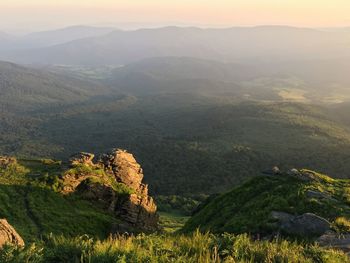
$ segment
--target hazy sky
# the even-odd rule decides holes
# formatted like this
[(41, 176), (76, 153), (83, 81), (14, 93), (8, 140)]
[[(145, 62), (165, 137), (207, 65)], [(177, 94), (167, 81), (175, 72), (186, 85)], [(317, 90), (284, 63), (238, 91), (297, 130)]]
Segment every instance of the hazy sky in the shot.
[(183, 25), (222, 26), (237, 26), (271, 24), (279, 24), (297, 26), (317, 27), (350, 26), (350, 0), (0, 0), (0, 30), (34, 31), (77, 24), (104, 25), (112, 25), (120, 27), (158, 26), (174, 24)]

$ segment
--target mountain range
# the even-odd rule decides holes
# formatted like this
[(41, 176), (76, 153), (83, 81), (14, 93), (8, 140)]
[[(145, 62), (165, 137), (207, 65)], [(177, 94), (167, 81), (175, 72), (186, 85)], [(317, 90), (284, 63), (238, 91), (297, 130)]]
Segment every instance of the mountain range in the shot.
[[(115, 31), (102, 35), (107, 29), (90, 29), (88, 34), (80, 28), (39, 34), (44, 38), (50, 36), (50, 39), (71, 40), (72, 41), (51, 46), (26, 50), (2, 53), (0, 59), (29, 64), (31, 63), (50, 64), (87, 65), (120, 65), (151, 57), (176, 56), (189, 56), (198, 58), (213, 59), (228, 62), (241, 62), (258, 63), (296, 61), (304, 61), (318, 59), (348, 58), (350, 56), (348, 44), (350, 36), (347, 32), (331, 32), (312, 29), (275, 26), (263, 26), (259, 27), (216, 29), (184, 28), (172, 27), (153, 29), (143, 29), (131, 31)], [(71, 32), (77, 30), (81, 34), (72, 34), (78, 38), (74, 39)], [(27, 36), (27, 39), (34, 39), (38, 34)], [(87, 36), (91, 34), (91, 38), (77, 39), (81, 36)], [(51, 44), (56, 43), (52, 40)]]

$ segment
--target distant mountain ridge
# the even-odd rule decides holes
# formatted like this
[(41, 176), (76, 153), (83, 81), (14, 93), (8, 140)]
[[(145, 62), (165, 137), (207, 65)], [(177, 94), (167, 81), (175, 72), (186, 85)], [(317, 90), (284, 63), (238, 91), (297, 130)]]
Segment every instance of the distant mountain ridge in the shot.
[(34, 48), (51, 46), (65, 43), (79, 39), (100, 36), (109, 33), (117, 29), (110, 27), (103, 27), (81, 26), (72, 26), (64, 28), (55, 30), (37, 32), (26, 35), (20, 39), (26, 44), (26, 48), (35, 47)]
[(350, 41), (350, 35), (345, 32), (329, 32), (311, 29), (287, 27), (283, 26), (263, 26), (259, 27), (244, 27), (220, 29), (210, 29), (170, 27), (151, 29), (141, 29), (133, 31), (115, 31), (102, 36), (75, 40), (71, 42), (41, 49), (30, 50), (9, 54), (4, 54), (0, 57), (16, 62), (25, 63), (56, 64), (91, 65), (103, 65), (110, 64), (114, 65), (125, 64), (143, 59), (152, 57), (177, 56), (190, 56), (199, 58), (219, 60), (228, 62), (237, 61), (263, 62), (270, 61), (294, 61), (321, 58), (326, 58), (342, 57), (349, 52), (348, 41)]
[(22, 36), (14, 36), (4, 33), (0, 32), (0, 40), (4, 41), (6, 42), (0, 43), (0, 51), (3, 51), (5, 54), (11, 50), (33, 49), (47, 47), (70, 42), (74, 40), (100, 36), (111, 32), (117, 29), (116, 28), (108, 27), (77, 26), (76, 26), (72, 26), (53, 30), (35, 32)]

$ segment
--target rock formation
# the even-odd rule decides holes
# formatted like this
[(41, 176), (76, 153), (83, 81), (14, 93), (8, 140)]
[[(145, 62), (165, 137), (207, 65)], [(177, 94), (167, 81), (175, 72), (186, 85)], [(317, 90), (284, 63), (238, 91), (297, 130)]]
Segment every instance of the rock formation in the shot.
[[(93, 163), (94, 155), (89, 153), (80, 153), (73, 156), (70, 160), (71, 166), (85, 165), (93, 169), (99, 169), (104, 171), (105, 175), (95, 174), (92, 172), (76, 174), (66, 173), (63, 178), (65, 182), (65, 192), (69, 193), (77, 190), (84, 198), (91, 200), (97, 201), (102, 204), (107, 209), (112, 212), (124, 222), (122, 226), (114, 226), (115, 231), (123, 231), (126, 229), (134, 229), (142, 231), (154, 231), (158, 229), (158, 221), (157, 208), (153, 199), (148, 194), (148, 185), (142, 183), (143, 177), (142, 167), (138, 164), (133, 155), (124, 150), (119, 149), (115, 149), (108, 153), (101, 155), (97, 163)], [(113, 184), (121, 184), (131, 191), (126, 194), (117, 193), (113, 188)]]
[(12, 226), (8, 223), (6, 219), (0, 219), (0, 248), (4, 246), (5, 244), (9, 244), (17, 246), (22, 247), (24, 246), (24, 242), (22, 238), (21, 237)]
[(116, 213), (129, 224), (138, 228), (149, 231), (156, 230), (158, 225), (158, 221), (157, 208), (152, 197), (148, 196), (148, 185), (142, 183), (144, 175), (141, 166), (136, 161), (133, 155), (124, 150), (118, 149), (114, 149), (110, 153), (102, 155), (98, 164), (104, 168), (108, 173), (112, 173), (118, 183), (122, 183), (135, 191), (121, 202), (116, 202)]

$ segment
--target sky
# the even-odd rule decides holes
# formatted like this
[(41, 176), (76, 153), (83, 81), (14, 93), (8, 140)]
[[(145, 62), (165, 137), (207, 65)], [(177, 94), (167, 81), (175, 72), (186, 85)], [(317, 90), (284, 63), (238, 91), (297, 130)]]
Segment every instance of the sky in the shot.
[(0, 30), (19, 32), (27, 32), (57, 28), (73, 25), (84, 25), (113, 26), (126, 29), (141, 27), (165, 26), (167, 25), (217, 27), (242, 26), (271, 25), (286, 25), (304, 27), (339, 27), (350, 26), (350, 0), (0, 0)]

